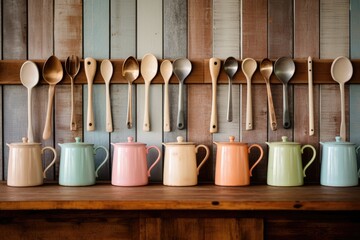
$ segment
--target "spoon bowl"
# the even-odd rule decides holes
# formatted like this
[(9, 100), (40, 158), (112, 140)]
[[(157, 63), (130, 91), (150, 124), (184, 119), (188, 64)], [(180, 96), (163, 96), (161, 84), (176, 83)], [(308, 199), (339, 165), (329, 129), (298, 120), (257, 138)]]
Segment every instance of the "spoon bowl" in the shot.
[(288, 57), (282, 57), (278, 59), (277, 59), (274, 65), (274, 72), (277, 77), (283, 84), (283, 126), (286, 130), (287, 129), (291, 127), (290, 116), (288, 108), (288, 83), (293, 76), (295, 72), (295, 65), (292, 59)]
[(178, 78), (179, 82), (179, 89), (178, 108), (177, 127), (179, 130), (184, 129), (186, 125), (185, 122), (184, 101), (184, 95), (183, 90), (184, 82), (186, 78), (190, 73), (192, 69), (192, 65), (189, 59), (185, 58), (179, 58), (174, 61), (173, 65), (174, 71), (174, 75)]
[(53, 55), (48, 58), (43, 67), (42, 73), (43, 75), (44, 80), (49, 84), (49, 90), (47, 111), (45, 125), (43, 133), (43, 139), (45, 140), (49, 138), (51, 134), (52, 122), (53, 101), (55, 89), (55, 85), (61, 81), (63, 77), (63, 68), (61, 63), (57, 57)]
[(20, 78), (23, 85), (27, 88), (28, 94), (28, 125), (27, 134), (28, 142), (31, 142), (30, 143), (34, 141), (32, 123), (32, 108), (31, 110), (32, 104), (32, 88), (35, 87), (39, 80), (39, 72), (37, 67), (35, 63), (31, 61), (26, 61), (22, 66), (20, 70)]
[(257, 67), (257, 63), (254, 59), (250, 58), (247, 58), (243, 60), (242, 65), (242, 70), (246, 78), (247, 82), (247, 99), (246, 118), (246, 130), (252, 130), (253, 128), (252, 109), (252, 102), (251, 85), (251, 81), (252, 77), (255, 72)]
[(131, 129), (133, 124), (132, 121), (132, 84), (139, 76), (140, 71), (139, 68), (139, 64), (137, 60), (132, 56), (130, 56), (123, 62), (122, 69), (122, 75), (128, 82), (128, 99), (127, 114), (127, 118), (126, 122), (128, 130), (129, 129)]
[(238, 69), (238, 61), (233, 57), (229, 57), (225, 60), (224, 65), (224, 70), (228, 77), (228, 101), (227, 116), (227, 120), (228, 122), (232, 122), (233, 117), (232, 111), (233, 113), (232, 104), (232, 84), (233, 78), (236, 73)]
[(340, 135), (344, 142), (345, 140), (346, 142), (346, 132), (345, 111), (345, 92), (344, 87), (345, 83), (349, 81), (351, 79), (353, 72), (353, 67), (351, 61), (347, 58), (343, 56), (341, 56), (336, 58), (333, 62), (331, 66), (331, 75), (334, 81), (338, 82), (340, 87), (341, 107), (341, 120), (340, 131)]
[(268, 103), (269, 115), (269, 119), (271, 128), (273, 131), (277, 130), (277, 124), (276, 117), (274, 109), (273, 101), (270, 84), (270, 78), (273, 71), (273, 65), (270, 59), (264, 58), (260, 63), (260, 72), (264, 79), (266, 84), (267, 92)]
[(144, 80), (145, 86), (145, 100), (144, 119), (143, 130), (146, 132), (150, 131), (151, 128), (150, 125), (149, 102), (149, 92), (150, 84), (153, 79), (156, 75), (158, 70), (158, 62), (155, 56), (151, 54), (147, 54), (142, 58), (141, 67), (140, 65), (141, 74)]
[(78, 56), (72, 55), (68, 57), (65, 62), (65, 70), (67, 74), (70, 78), (71, 84), (71, 115), (70, 126), (70, 130), (74, 131), (77, 130), (77, 126), (74, 111), (75, 106), (74, 99), (74, 80), (78, 73), (80, 69), (80, 61)]
[(111, 110), (110, 91), (110, 83), (113, 73), (113, 66), (111, 62), (107, 59), (106, 59), (104, 60), (103, 60), (100, 66), (100, 71), (103, 78), (105, 82), (106, 92), (106, 131), (108, 132), (112, 132), (113, 130), (112, 119)]
[(164, 132), (170, 132), (170, 118), (169, 99), (169, 92), (168, 87), (169, 81), (173, 73), (173, 66), (170, 60), (165, 60), (161, 63), (160, 68), (160, 72), (164, 80), (164, 124), (163, 129), (164, 127)]

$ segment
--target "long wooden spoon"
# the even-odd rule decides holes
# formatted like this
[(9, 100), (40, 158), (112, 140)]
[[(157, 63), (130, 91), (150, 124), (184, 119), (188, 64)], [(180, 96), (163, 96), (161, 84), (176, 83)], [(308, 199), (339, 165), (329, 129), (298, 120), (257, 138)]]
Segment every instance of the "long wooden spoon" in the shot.
[(32, 88), (38, 83), (39, 79), (39, 72), (37, 67), (35, 63), (31, 61), (26, 61), (22, 66), (20, 70), (20, 78), (23, 85), (27, 88), (28, 94), (28, 127), (27, 134), (28, 142), (31, 142), (30, 143), (34, 141), (32, 123)]
[(262, 60), (260, 64), (260, 72), (264, 79), (266, 84), (267, 92), (268, 103), (269, 115), (269, 120), (271, 128), (273, 131), (277, 130), (277, 126), (276, 115), (274, 109), (273, 101), (270, 84), (270, 78), (273, 71), (273, 66), (272, 61), (266, 58)]
[(74, 99), (74, 80), (78, 73), (80, 68), (80, 61), (78, 56), (72, 55), (68, 57), (65, 63), (65, 70), (67, 74), (70, 78), (71, 84), (71, 115), (70, 126), (70, 130), (74, 131), (77, 130), (76, 118), (75, 117), (74, 110), (75, 106)]
[(246, 78), (247, 84), (247, 102), (246, 107), (246, 130), (252, 130), (253, 128), (252, 108), (252, 104), (251, 85), (251, 81), (252, 77), (255, 72), (257, 67), (257, 63), (254, 59), (250, 58), (245, 58), (242, 62), (242, 70)]
[(63, 76), (63, 68), (61, 63), (57, 57), (53, 55), (48, 58), (43, 67), (42, 73), (43, 75), (44, 80), (49, 84), (48, 101), (46, 118), (45, 125), (43, 133), (43, 138), (44, 140), (48, 139), (51, 135), (52, 129), (51, 131), (52, 126), (53, 102), (54, 95), (55, 91), (55, 87), (57, 83), (58, 83), (62, 80)]
[(210, 129), (210, 133), (215, 133), (218, 131), (217, 120), (217, 104), (216, 106), (217, 99), (216, 94), (217, 96), (217, 79), (219, 75), (221, 67), (221, 60), (217, 58), (210, 58), (209, 63), (210, 73), (212, 81), (212, 105), (211, 112)]
[(100, 66), (100, 71), (105, 83), (106, 91), (106, 131), (108, 132), (112, 132), (113, 130), (112, 117), (111, 110), (110, 91), (110, 83), (113, 73), (113, 66), (111, 62), (107, 59), (103, 60)]
[(170, 132), (170, 118), (169, 99), (169, 91), (168, 89), (169, 81), (173, 73), (173, 66), (170, 60), (165, 60), (161, 63), (160, 68), (160, 72), (164, 80), (164, 124), (163, 126), (164, 132)]
[(133, 125), (132, 118), (132, 84), (139, 76), (140, 71), (139, 69), (139, 65), (137, 59), (132, 56), (130, 56), (123, 62), (122, 69), (122, 75), (128, 82), (128, 97), (127, 114), (127, 118), (126, 122), (128, 130), (129, 129), (131, 129)]
[(341, 103), (341, 119), (340, 132), (340, 136), (344, 142), (345, 140), (346, 142), (346, 130), (345, 109), (345, 99), (344, 84), (351, 79), (353, 72), (353, 67), (351, 61), (347, 58), (343, 56), (341, 56), (336, 58), (333, 62), (331, 66), (331, 74), (334, 81), (338, 82), (340, 87)]
[(96, 72), (96, 64), (97, 66), (96, 60), (90, 57), (84, 59), (84, 64), (85, 74), (87, 79), (88, 89), (88, 96), (87, 115), (87, 131), (93, 131), (95, 130), (95, 126), (93, 108), (93, 89), (92, 91), (93, 86), (93, 82)]
[(151, 54), (147, 54), (142, 58), (141, 67), (141, 74), (144, 80), (145, 86), (145, 105), (144, 116), (143, 131), (149, 132), (151, 128), (150, 125), (149, 102), (149, 92), (150, 84), (153, 79), (156, 75), (158, 70), (158, 62), (155, 56)]

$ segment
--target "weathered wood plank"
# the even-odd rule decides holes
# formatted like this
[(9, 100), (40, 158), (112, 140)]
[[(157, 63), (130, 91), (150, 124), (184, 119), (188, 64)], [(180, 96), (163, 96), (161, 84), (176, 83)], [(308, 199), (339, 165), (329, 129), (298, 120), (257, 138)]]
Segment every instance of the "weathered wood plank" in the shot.
[[(84, 20), (83, 24), (84, 32), (84, 58), (89, 57), (97, 59), (104, 59), (109, 58), (110, 41), (109, 43), (110, 35), (110, 20), (109, 13), (110, 15), (109, 1), (93, 0), (85, 0), (83, 3), (83, 8)], [(109, 143), (110, 135), (106, 132), (105, 113), (105, 84), (95, 84), (93, 87), (93, 101), (95, 124), (95, 131), (84, 131), (84, 141), (96, 145), (101, 145), (109, 149)], [(98, 180), (110, 180), (110, 159), (100, 170)], [(83, 107), (83, 121), (86, 122), (88, 97), (88, 86), (84, 85), (83, 92), (84, 90)], [(105, 152), (100, 150), (95, 156), (96, 167), (105, 159)], [(98, 61), (97, 69), (99, 75), (100, 64)]]
[[(151, 1), (141, 0), (137, 2), (137, 58), (142, 58), (145, 54), (150, 53), (154, 54), (158, 59), (163, 57), (163, 46), (162, 27), (163, 11), (162, 0)], [(150, 132), (144, 132), (143, 129), (144, 107), (145, 103), (144, 102), (145, 91), (144, 84), (137, 85), (137, 141), (145, 143), (148, 145), (155, 145), (160, 148), (163, 140), (162, 127), (162, 86), (151, 84), (150, 87), (149, 100), (150, 112)], [(162, 181), (162, 162), (161, 160), (152, 171), (150, 181)], [(148, 155), (148, 164), (152, 163), (155, 159), (157, 154), (156, 151), (151, 151)]]
[[(164, 58), (174, 59), (178, 58), (187, 57), (187, 0), (176, 0), (174, 1), (164, 1), (164, 24), (163, 22), (164, 30)], [(170, 117), (170, 132), (164, 132), (164, 142), (172, 142), (176, 141), (176, 136), (182, 136), (186, 140), (187, 131), (187, 127), (181, 130), (177, 129), (177, 122), (178, 102), (179, 88), (178, 84), (169, 84), (169, 95)], [(187, 119), (187, 85), (185, 84), (183, 89), (184, 97), (185, 104), (184, 105), (185, 119)], [(177, 78), (175, 82), (178, 82)]]
[[(293, 57), (293, 5), (292, 1), (282, 0), (269, 0), (268, 11), (268, 57), (272, 59), (276, 59), (280, 57)], [(279, 141), (282, 136), (287, 136), (290, 141), (292, 140), (293, 136), (293, 90), (291, 85), (288, 86), (289, 90), (289, 108), (291, 125), (292, 127), (288, 129), (283, 128), (283, 85), (272, 85), (271, 87), (278, 128), (276, 131), (272, 131), (269, 127), (268, 134), (268, 141)]]
[[(188, 1), (188, 58), (210, 58), (213, 56), (212, 45), (213, 36), (212, 29), (212, 6), (211, 1), (205, 0), (198, 1)], [(209, 132), (211, 105), (211, 85), (199, 85), (195, 84), (188, 86), (188, 140), (197, 144), (205, 144), (211, 149), (210, 152), (212, 152), (212, 137)], [(210, 159), (205, 164), (200, 172), (199, 181), (208, 181), (213, 179), (214, 171), (214, 160), (211, 153)], [(198, 160), (202, 159), (204, 155), (199, 153)]]
[[(4, 180), (4, 170), (3, 168), (5, 159), (2, 157), (4, 156), (3, 153), (4, 151), (3, 146), (3, 137), (1, 137), (0, 140), (0, 179), (3, 180)], [(1, 90), (0, 97), (1, 97), (0, 104), (0, 115), (1, 117), (0, 122), (0, 126), (3, 126), (3, 120), (2, 122), (3, 116), (3, 107), (2, 96), (3, 88), (4, 87), (0, 86), (0, 92)], [(0, 30), (1, 28), (0, 35), (0, 45), (2, 46), (2, 6), (0, 3)], [(2, 59), (2, 49), (0, 49), (0, 59)], [(3, 131), (1, 127), (0, 132), (1, 136), (3, 136)]]

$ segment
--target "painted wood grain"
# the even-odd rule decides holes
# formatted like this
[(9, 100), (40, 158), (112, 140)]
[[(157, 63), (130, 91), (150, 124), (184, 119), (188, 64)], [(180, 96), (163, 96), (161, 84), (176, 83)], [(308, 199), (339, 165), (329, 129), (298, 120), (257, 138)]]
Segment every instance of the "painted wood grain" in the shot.
[[(269, 0), (268, 5), (268, 57), (271, 59), (276, 59), (280, 57), (293, 57), (293, 5), (292, 1), (282, 0)], [(288, 129), (283, 129), (283, 89), (282, 85), (272, 85), (271, 87), (278, 128), (276, 131), (272, 131), (269, 127), (268, 134), (268, 141), (279, 141), (282, 136), (287, 136), (289, 140), (293, 140), (293, 135), (292, 131), (293, 125), (293, 91), (291, 83), (288, 87), (289, 89), (289, 108), (291, 125), (292, 127)]]
[[(2, 41), (2, 53), (3, 59), (27, 59), (27, 34), (26, 1), (12, 1), (6, 0), (2, 2), (2, 12), (3, 16), (2, 33), (3, 38)], [(27, 119), (27, 93), (26, 88), (22, 87), (8, 85), (3, 87), (3, 112), (6, 113), (3, 117), (3, 127), (4, 131), (3, 133), (4, 179), (7, 179), (7, 168), (9, 149), (5, 143), (21, 142), (21, 138), (27, 135), (27, 124), (18, 124), (18, 119)]]
[[(162, 33), (163, 29), (162, 25), (163, 7), (161, 0), (151, 1), (141, 0), (137, 2), (137, 57), (142, 59), (145, 54), (150, 53), (154, 54), (158, 59), (163, 57), (163, 40)], [(137, 87), (137, 141), (145, 143), (148, 145), (154, 145), (160, 148), (163, 140), (162, 127), (162, 85), (152, 84), (150, 86), (150, 93), (149, 97), (150, 105), (150, 118), (151, 132), (143, 132), (144, 104), (145, 89), (144, 84), (139, 84)], [(162, 181), (162, 162), (161, 160), (152, 171), (150, 181)], [(148, 163), (153, 162), (156, 157), (156, 151), (151, 151), (148, 155)]]
[[(211, 1), (205, 0), (198, 1), (188, 1), (188, 58), (210, 58), (213, 56), (212, 45), (213, 40), (212, 25), (212, 6)], [(212, 137), (209, 131), (211, 104), (211, 85), (194, 84), (188, 86), (188, 141), (194, 142), (197, 144), (205, 144), (212, 150)], [(214, 171), (214, 160), (211, 155), (209, 159), (200, 172), (199, 181), (208, 181), (213, 179)], [(202, 159), (204, 155), (201, 154), (197, 157), (198, 161)]]
[[(110, 15), (109, 1), (93, 0), (85, 0), (83, 3), (84, 23), (83, 21), (84, 35), (84, 58), (89, 57), (97, 59), (105, 59), (109, 58), (110, 44), (109, 40), (110, 38), (110, 20), (109, 13)], [(93, 87), (93, 107), (95, 122), (95, 131), (84, 131), (84, 141), (96, 145), (100, 145), (110, 149), (109, 143), (110, 135), (106, 132), (105, 113), (105, 84), (95, 84)], [(98, 180), (110, 180), (110, 160), (100, 169)], [(84, 90), (83, 107), (83, 121), (86, 123), (88, 94), (88, 86), (84, 85), (83, 92)], [(95, 161), (97, 167), (105, 158), (105, 152), (100, 150), (95, 156)], [(98, 60), (97, 67), (97, 73), (99, 75), (100, 63)]]
[[(308, 85), (296, 85), (294, 88), (294, 140), (302, 145), (309, 144), (315, 147), (317, 154), (315, 161), (307, 171), (305, 182), (319, 182), (320, 167), (319, 122), (319, 85), (313, 86), (314, 106), (314, 129), (315, 131), (313, 136), (309, 136), (309, 108)], [(315, 59), (319, 58), (319, 27), (320, 22), (319, 13), (319, 7), (320, 5), (318, 0), (306, 0), (304, 1), (295, 1), (294, 12), (294, 58), (302, 58), (307, 59), (308, 55)], [(305, 151), (303, 155), (303, 163), (305, 164), (312, 158), (312, 152)]]
[[(164, 38), (164, 58), (173, 59), (187, 57), (187, 0), (176, 0), (174, 1), (164, 1), (164, 20), (163, 24)], [(181, 136), (187, 139), (187, 128), (181, 130), (177, 129), (177, 116), (178, 104), (179, 88), (178, 84), (169, 84), (169, 95), (170, 117), (170, 132), (164, 132), (164, 142), (172, 142), (176, 141), (176, 136)], [(184, 97), (185, 104), (184, 105), (185, 119), (187, 119), (187, 85), (185, 84), (183, 89)], [(165, 92), (165, 88), (163, 87), (163, 88)]]
[[(4, 180), (4, 158), (3, 151), (4, 153), (3, 146), (3, 138), (1, 137), (0, 139), (0, 179), (3, 180)], [(2, 122), (3, 116), (2, 118), (3, 113), (2, 94), (3, 90), (1, 89), (4, 87), (0, 86), (0, 92), (1, 90), (0, 97), (1, 95), (0, 106), (0, 115), (1, 117), (0, 122), (0, 126), (3, 126), (3, 120)], [(0, 46), (2, 46), (2, 6), (0, 3), (0, 30), (1, 28), (0, 35)], [(2, 59), (2, 49), (0, 49), (0, 59)], [(1, 127), (0, 132), (1, 136), (2, 136), (3, 136), (3, 131)]]
[[(334, 0), (326, 1), (320, 0), (320, 58), (327, 59), (333, 59), (341, 55), (344, 56), (349, 56), (349, 1), (344, 1)], [(329, 85), (321, 85), (320, 88), (320, 141), (333, 141), (335, 136), (339, 136), (340, 121), (340, 93), (338, 85), (331, 86)], [(348, 114), (348, 85), (345, 92), (346, 111)], [(346, 123), (348, 127), (349, 119), (347, 114)], [(347, 132), (350, 130), (347, 127)]]
[[(28, 5), (28, 59), (46, 59), (53, 54), (54, 16), (53, 5), (53, 1), (39, 1), (29, 0)], [(40, 86), (33, 89), (32, 100), (32, 111), (38, 114), (32, 114), (33, 118), (34, 140), (42, 144), (42, 146), (50, 146), (54, 147), (54, 138), (50, 138), (46, 140), (41, 139), (42, 133), (45, 122), (45, 115), (48, 98), (48, 84)], [(53, 158), (53, 154), (46, 150), (42, 158), (45, 166), (49, 165)], [(55, 180), (56, 167), (52, 167), (47, 172), (46, 180)], [(41, 77), (42, 69), (38, 68)], [(52, 131), (56, 129), (55, 125)], [(58, 136), (58, 130), (56, 134)]]
[[(114, 59), (125, 59), (130, 56), (136, 56), (136, 1), (128, 0), (111, 0), (110, 4), (111, 8), (111, 20), (110, 56)], [(113, 84), (111, 87), (111, 102), (112, 108), (114, 132), (110, 133), (111, 142), (127, 142), (127, 137), (131, 136), (136, 140), (136, 127), (137, 121), (135, 107), (132, 112), (133, 128), (128, 129), (126, 123), (126, 119), (128, 91), (128, 84)], [(132, 99), (132, 106), (136, 106), (136, 88), (133, 84), (132, 89), (133, 96)], [(121, 71), (121, 66), (114, 66), (114, 73), (117, 69)], [(115, 80), (115, 77), (111, 80)]]

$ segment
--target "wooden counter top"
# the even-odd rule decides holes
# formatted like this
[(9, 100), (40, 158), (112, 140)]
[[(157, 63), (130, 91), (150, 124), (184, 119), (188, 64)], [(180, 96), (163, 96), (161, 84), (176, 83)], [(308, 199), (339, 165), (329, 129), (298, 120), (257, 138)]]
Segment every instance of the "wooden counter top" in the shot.
[(5, 182), (0, 182), (0, 210), (43, 210), (66, 209), (97, 210), (177, 210), (181, 209), (196, 210), (310, 210), (342, 211), (360, 210), (360, 187), (339, 188), (319, 186), (283, 187), (273, 187), (265, 185), (241, 187), (223, 187), (211, 185), (202, 185), (191, 187), (172, 187), (156, 184), (140, 187), (119, 187), (113, 186), (108, 183), (103, 183), (87, 187), (65, 187), (54, 184), (44, 184), (43, 186), (22, 188), (8, 187)]

